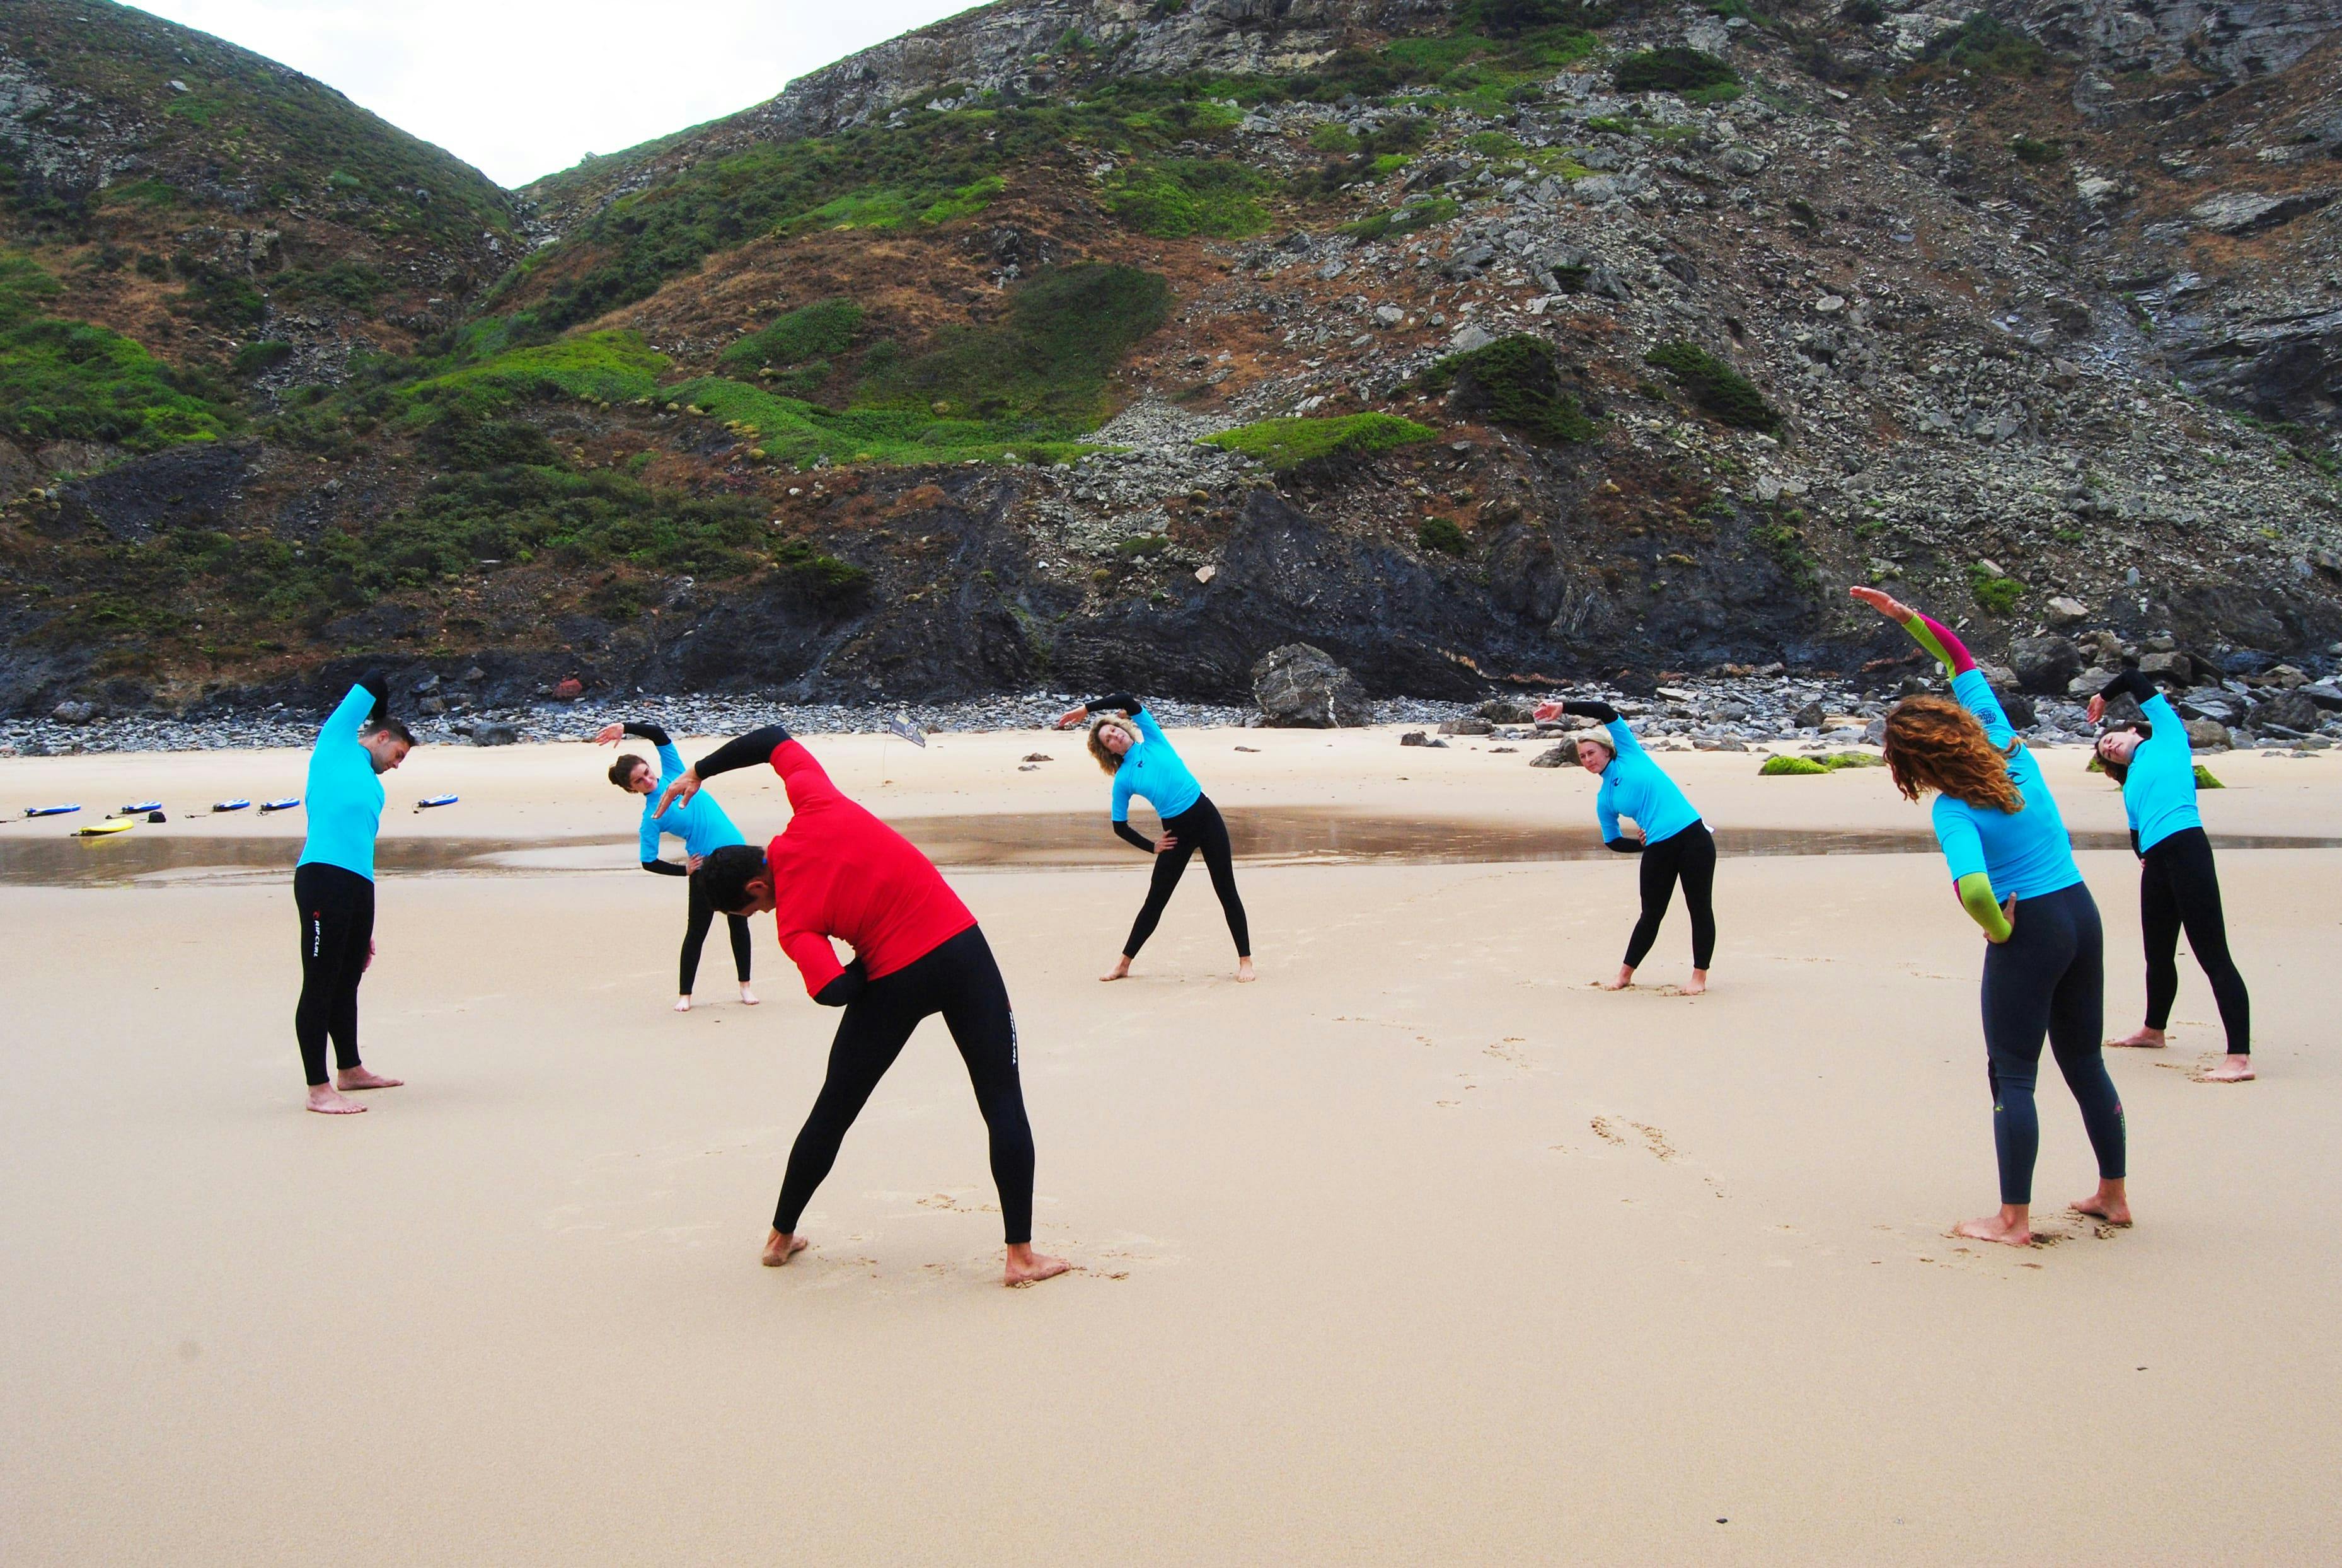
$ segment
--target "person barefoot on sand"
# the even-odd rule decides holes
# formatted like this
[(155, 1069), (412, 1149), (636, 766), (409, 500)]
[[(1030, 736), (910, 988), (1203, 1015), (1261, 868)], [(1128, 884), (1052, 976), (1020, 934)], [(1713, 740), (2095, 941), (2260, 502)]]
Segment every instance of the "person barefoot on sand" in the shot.
[[(1113, 776), (1112, 823), (1116, 834), (1155, 858), (1149, 891), (1116, 964), (1100, 979), (1110, 982), (1126, 978), (1136, 955), (1153, 933), (1193, 854), (1200, 849), (1239, 956), (1236, 981), (1248, 984), (1256, 978), (1249, 946), (1247, 917), (1235, 884), (1230, 839), (1223, 818), (1138, 698), (1118, 693), (1070, 710), (1055, 722), (1056, 729), (1067, 729), (1105, 710), (1092, 724), (1086, 744), (1102, 769)], [(1158, 841), (1150, 841), (1127, 824), (1131, 797), (1144, 798), (1155, 808), (1165, 832)]]
[[(663, 814), (656, 810), (653, 798), (664, 784), (686, 771), (685, 764), (665, 731), (657, 725), (630, 722), (606, 725), (594, 738), (597, 744), (615, 744), (623, 734), (650, 740), (660, 762), (657, 774), (641, 756), (622, 753), (607, 771), (612, 783), (628, 793), (645, 797), (639, 825), (639, 862), (645, 873), (686, 878), (714, 849), (746, 842), (714, 796), (705, 793)], [(690, 883), (686, 930), (680, 954), (679, 995), (673, 1011), (689, 1012), (704, 944), (716, 913), (706, 902), (700, 885)], [(748, 923), (739, 915), (726, 914), (742, 1004), (755, 1006), (759, 1001), (751, 989), (752, 951)], [(682, 840), (686, 863), (668, 863), (659, 856), (663, 834)]]
[[(307, 1082), (307, 1110), (326, 1114), (361, 1114), (369, 1107), (347, 1097), (348, 1092), (400, 1087), (404, 1081), (376, 1074), (362, 1064), (357, 1040), (357, 991), (375, 954), (375, 849), (385, 793), (379, 775), (400, 766), (415, 742), (409, 729), (387, 713), (387, 687), (381, 677), (370, 674), (352, 688), (324, 724), (309, 761), (305, 794), (308, 829), (293, 882), (301, 926), (302, 987), (294, 1023)], [(331, 1037), (337, 1068), (333, 1082), (326, 1077), (326, 1043)]]
[[(783, 949), (797, 966), (815, 1002), (846, 1009), (831, 1048), (826, 1079), (791, 1153), (762, 1262), (779, 1267), (807, 1244), (796, 1230), (804, 1209), (835, 1162), (846, 1134), (920, 1022), (940, 1012), (962, 1055), (990, 1135), (990, 1165), (1000, 1200), (1006, 1241), (1005, 1283), (1023, 1286), (1066, 1272), (1065, 1260), (1034, 1253), (1031, 1243), (1034, 1146), (1021, 1092), (1015, 1020), (1004, 981), (976, 920), (920, 851), (837, 789), (811, 754), (777, 724), (733, 740), (667, 783), (658, 806), (689, 802), (708, 777), (766, 761), (782, 778), (795, 814), (786, 831), (762, 850), (745, 844), (717, 848), (692, 874), (712, 908), (730, 914), (772, 913)], [(856, 956), (841, 965), (830, 939), (846, 940)]]
[(2117, 1226), (2132, 1223), (2126, 1191), (2127, 1132), (2123, 1109), (2102, 1057), (2103, 935), (2099, 914), (2073, 857), (2069, 836), (2037, 761), (2015, 736), (2007, 717), (1967, 649), (1948, 629), (1879, 591), (1856, 586), (1850, 594), (1901, 625), (1953, 675), (1953, 698), (1924, 694), (1899, 702), (1885, 720), (1885, 760), (1897, 790), (1911, 800), (1934, 788), (1933, 824), (1962, 904), (1987, 939), (1981, 997), (2001, 1198), (1999, 1213), (1957, 1224), (1958, 1235), (2014, 1245), (2030, 1245), (2029, 1204), (2039, 1137), (2035, 1088), (2045, 1033), (2080, 1111), (2100, 1169), (2099, 1190), (2072, 1207)]
[(2141, 857), (2141, 917), (2147, 964), (2147, 1021), (2135, 1034), (2107, 1042), (2109, 1045), (2160, 1049), (2167, 1044), (2166, 1028), (2177, 989), (2177, 944), (2183, 926), (2196, 958), (2210, 981), (2225, 1029), (2228, 1052), (2221, 1062), (2197, 1075), (2200, 1081), (2230, 1083), (2252, 1080), (2248, 992), (2228, 951), (2221, 895), (2213, 854), (2197, 809), (2194, 760), (2183, 720), (2164, 695), (2136, 669), (2125, 669), (2091, 700), (2087, 713), (2092, 723), (2102, 721), (2109, 697), (2127, 694), (2139, 704), (2147, 729), (2110, 728), (2097, 738), (2095, 753), (2106, 774), (2121, 786), (2134, 851)]
[[(1595, 719), (1605, 726), (1603, 733), (1578, 736), (1576, 746), (1580, 765), (1601, 778), (1595, 806), (1606, 847), (1619, 853), (1640, 854), (1641, 911), (1616, 976), (1600, 983), (1606, 990), (1627, 989), (1656, 939), (1679, 879), (1683, 886), (1692, 932), (1693, 968), (1683, 994), (1701, 994), (1706, 988), (1716, 934), (1711, 895), (1716, 854), (1712, 834), (1685, 795), (1645, 750), (1616, 708), (1599, 701), (1545, 702), (1534, 711), (1540, 723), (1566, 714)], [(1618, 825), (1621, 815), (1635, 820), (1640, 836), (1626, 837)]]

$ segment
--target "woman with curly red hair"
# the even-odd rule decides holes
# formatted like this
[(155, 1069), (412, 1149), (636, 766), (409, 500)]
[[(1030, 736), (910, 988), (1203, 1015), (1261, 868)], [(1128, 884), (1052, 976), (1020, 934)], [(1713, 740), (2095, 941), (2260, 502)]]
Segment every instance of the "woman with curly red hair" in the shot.
[(1933, 824), (1962, 903), (1989, 942), (1982, 978), (1982, 1004), (2001, 1194), (2000, 1213), (1956, 1226), (1960, 1235), (2014, 1245), (2030, 1244), (2029, 1206), (2039, 1130), (2034, 1094), (2045, 1034), (2078, 1105), (2100, 1169), (2097, 1193), (2071, 1205), (2076, 1211), (2118, 1225), (2131, 1223), (2125, 1188), (2127, 1135), (2123, 1110), (2102, 1055), (2103, 934), (2098, 912), (2073, 857), (2069, 836), (2039, 766), (2021, 743), (1974, 659), (1952, 631), (1880, 591), (1856, 586), (1849, 593), (1902, 626), (1952, 674), (1952, 697), (1922, 694), (1899, 702), (1885, 721), (1885, 759), (1897, 789), (1911, 801), (1934, 789)]

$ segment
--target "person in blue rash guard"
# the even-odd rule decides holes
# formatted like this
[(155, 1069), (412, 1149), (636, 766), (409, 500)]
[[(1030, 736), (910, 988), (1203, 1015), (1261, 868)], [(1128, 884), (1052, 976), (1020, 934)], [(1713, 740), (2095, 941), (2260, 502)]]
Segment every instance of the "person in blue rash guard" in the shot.
[[(357, 1038), (357, 991), (374, 955), (375, 848), (385, 793), (379, 775), (400, 766), (415, 742), (409, 729), (387, 714), (387, 689), (380, 676), (369, 675), (350, 689), (322, 726), (308, 765), (304, 799), (308, 832), (295, 874), (294, 891), (301, 923), (303, 984), (294, 1022), (306, 1080), (309, 1111), (343, 1115), (367, 1110), (346, 1093), (399, 1086), (404, 1081), (376, 1074), (362, 1064)], [(326, 1044), (331, 1038), (337, 1069), (329, 1083), (326, 1071)]]
[(2226, 1083), (2251, 1081), (2249, 995), (2228, 949), (2221, 895), (2213, 854), (2198, 812), (2192, 747), (2178, 713), (2148, 680), (2133, 668), (2118, 674), (2088, 705), (2092, 723), (2102, 721), (2108, 698), (2125, 694), (2138, 702), (2147, 729), (2110, 728), (2096, 741), (2096, 754), (2105, 772), (2121, 786), (2134, 850), (2141, 859), (2141, 917), (2147, 964), (2147, 1021), (2136, 1034), (2107, 1044), (2122, 1047), (2162, 1048), (2178, 983), (2177, 944), (2183, 927), (2193, 954), (2212, 985), (2226, 1034), (2227, 1053), (2221, 1062), (2197, 1074), (2198, 1081)]
[[(1639, 854), (1641, 911), (1617, 975), (1601, 984), (1607, 990), (1626, 989), (1655, 942), (1679, 880), (1683, 887), (1693, 940), (1693, 975), (1682, 994), (1699, 994), (1706, 991), (1716, 937), (1712, 895), (1716, 853), (1713, 835), (1687, 798), (1644, 749), (1616, 708), (1598, 700), (1543, 703), (1534, 712), (1540, 723), (1566, 714), (1597, 720), (1604, 731), (1576, 738), (1579, 764), (1602, 779), (1595, 800), (1597, 819), (1606, 846), (1617, 853)], [(1632, 818), (1640, 831), (1639, 837), (1627, 837), (1620, 828), (1620, 817)]]
[[(659, 813), (657, 802), (664, 786), (688, 770), (665, 731), (656, 724), (632, 722), (606, 725), (595, 737), (596, 744), (614, 744), (625, 734), (650, 741), (659, 760), (656, 771), (638, 754), (621, 754), (607, 771), (611, 782), (627, 793), (645, 796), (639, 824), (639, 862), (645, 873), (688, 879), (713, 850), (746, 842), (713, 795), (702, 792)], [(699, 881), (690, 878), (686, 930), (680, 954), (678, 997), (674, 1012), (689, 1012), (704, 944), (716, 912), (706, 901)], [(743, 1004), (756, 1005), (759, 1000), (751, 990), (752, 944), (746, 918), (725, 914)], [(680, 839), (685, 854), (683, 864), (666, 861), (660, 854), (663, 835)]]
[(2132, 1223), (2126, 1188), (2127, 1130), (2122, 1104), (2105, 1065), (2100, 1035), (2103, 1015), (2103, 931), (2097, 909), (2073, 856), (2069, 836), (2037, 759), (2021, 744), (1981, 670), (1951, 630), (1876, 589), (1855, 587), (1849, 593), (1900, 625), (1952, 675), (1952, 697), (1925, 693), (1899, 702), (1886, 718), (1884, 757), (1897, 791), (1916, 802), (1924, 789), (1934, 788), (1933, 824), (1958, 897), (1988, 941), (1980, 991), (2001, 1198), (1998, 1214), (1960, 1223), (1958, 1235), (2014, 1245), (2030, 1245), (2030, 1188), (2040, 1134), (2034, 1093), (2045, 1034), (2078, 1106), (2100, 1170), (2098, 1191), (2071, 1207), (2115, 1226)]
[[(1135, 847), (1155, 856), (1149, 892), (1116, 964), (1101, 979), (1109, 983), (1126, 978), (1137, 954), (1153, 933), (1192, 855), (1200, 849), (1239, 956), (1236, 981), (1247, 984), (1257, 978), (1249, 946), (1248, 920), (1235, 884), (1231, 842), (1223, 818), (1143, 704), (1129, 694), (1116, 693), (1070, 710), (1056, 720), (1056, 728), (1069, 728), (1096, 714), (1086, 744), (1101, 768), (1112, 775), (1112, 831)], [(1145, 799), (1156, 811), (1165, 831), (1159, 841), (1151, 841), (1128, 825), (1129, 804), (1134, 797)]]

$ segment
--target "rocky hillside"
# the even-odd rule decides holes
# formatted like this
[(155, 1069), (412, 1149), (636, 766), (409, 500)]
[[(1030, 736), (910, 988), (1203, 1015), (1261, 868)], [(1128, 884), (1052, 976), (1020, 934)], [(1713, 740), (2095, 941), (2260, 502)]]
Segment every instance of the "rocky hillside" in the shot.
[[(300, 344), (238, 382), (103, 299), (109, 213), (45, 229), (40, 183), (80, 141), (52, 126), (16, 156), (0, 332), (45, 344), (96, 322), (111, 359), (152, 355), (147, 426), (79, 444), (35, 427), (12, 358), (5, 424), (35, 494), (1, 514), (0, 707), (305, 699), (353, 660), (395, 658), (467, 703), (577, 681), (590, 692), (761, 689), (825, 702), (1110, 683), (1205, 698), (1241, 694), (1262, 651), (1297, 639), (1331, 649), (1376, 693), (1462, 697), (1591, 674), (1640, 683), (1774, 665), (1897, 681), (1907, 651), (1844, 605), (1845, 582), (1894, 583), (2053, 687), (2125, 649), (2166, 652), (2174, 680), (2330, 665), (2342, 619), (2337, 416), (2342, 115), (2331, 5), (2143, 8), (2100, 4), (1587, 6), (1576, 0), (1007, 0), (840, 61), (742, 115), (569, 170), (514, 196), (455, 182), (370, 226), (305, 192), (302, 215), (410, 255), (424, 298), (332, 329), (365, 355), (322, 353), (313, 311), (252, 274), (261, 312), (236, 342)], [(197, 36), (104, 5), (20, 5), (151, 33), (156, 48)], [(42, 32), (41, 75), (17, 36), (5, 67), (56, 93), (62, 55)], [(275, 113), (250, 115), (240, 146), (305, 147)], [(136, 142), (158, 170), (180, 153), (179, 126)], [(515, 228), (538, 239), (509, 271), (490, 262)], [(485, 215), (428, 230), (461, 200)]]

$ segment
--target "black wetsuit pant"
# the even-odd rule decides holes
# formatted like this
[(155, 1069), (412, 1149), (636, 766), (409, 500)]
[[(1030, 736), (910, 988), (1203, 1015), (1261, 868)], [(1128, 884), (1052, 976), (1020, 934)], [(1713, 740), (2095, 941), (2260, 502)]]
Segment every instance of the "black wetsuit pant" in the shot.
[(2126, 1128), (2123, 1109), (2102, 1055), (2103, 988), (2103, 933), (2098, 911), (2086, 884), (2078, 883), (2057, 892), (2017, 902), (2011, 939), (1987, 946), (1982, 983), (1982, 1013), (1987, 1052), (2002, 1203), (2029, 1204), (2039, 1135), (2035, 1088), (2045, 1034), (2068, 1086), (2076, 1097), (2103, 1178), (2118, 1179), (2126, 1175)]
[(2177, 944), (2183, 927), (2194, 955), (2212, 985), (2231, 1054), (2250, 1054), (2249, 993), (2228, 951), (2221, 898), (2211, 845), (2202, 827), (2190, 827), (2165, 837), (2146, 852), (2142, 861), (2141, 913), (2147, 963), (2147, 1025), (2160, 1031), (2167, 1026), (2178, 985)]
[(301, 924), (302, 987), (295, 1014), (296, 1036), (308, 1084), (313, 1087), (327, 1084), (326, 1046), (330, 1036), (337, 1066), (345, 1071), (361, 1065), (357, 1034), (357, 992), (369, 961), (375, 914), (375, 884), (370, 879), (339, 866), (313, 862), (297, 866), (293, 884)]
[(776, 1230), (794, 1234), (805, 1207), (834, 1164), (845, 1135), (919, 1023), (940, 1012), (963, 1057), (990, 1136), (990, 1165), (999, 1197), (1007, 1244), (1030, 1243), (1035, 1152), (1021, 1092), (1015, 1022), (1004, 980), (980, 928), (970, 926), (900, 971), (869, 982), (847, 1006), (833, 1043), (824, 1085), (793, 1147), (773, 1222)]
[(1208, 796), (1200, 796), (1187, 811), (1163, 821), (1164, 831), (1178, 840), (1175, 848), (1156, 854), (1148, 894), (1123, 950), (1125, 958), (1135, 958), (1153, 934), (1194, 853), (1201, 851), (1240, 958), (1250, 956), (1247, 918), (1235, 883), (1231, 843), (1225, 822)]
[[(716, 912), (706, 897), (698, 879), (692, 877), (689, 881), (689, 907), (687, 925), (680, 956), (679, 995), (692, 994), (705, 942)], [(743, 916), (727, 913), (725, 917), (728, 924), (731, 946), (739, 982), (744, 985), (750, 982), (752, 946), (748, 923)]]
[(1641, 914), (1630, 937), (1624, 961), (1626, 967), (1639, 967), (1654, 944), (1679, 879), (1682, 884), (1692, 932), (1693, 968), (1705, 971), (1711, 965), (1716, 935), (1712, 894), (1716, 854), (1714, 837), (1704, 823), (1697, 823), (1641, 851), (1640, 883)]

